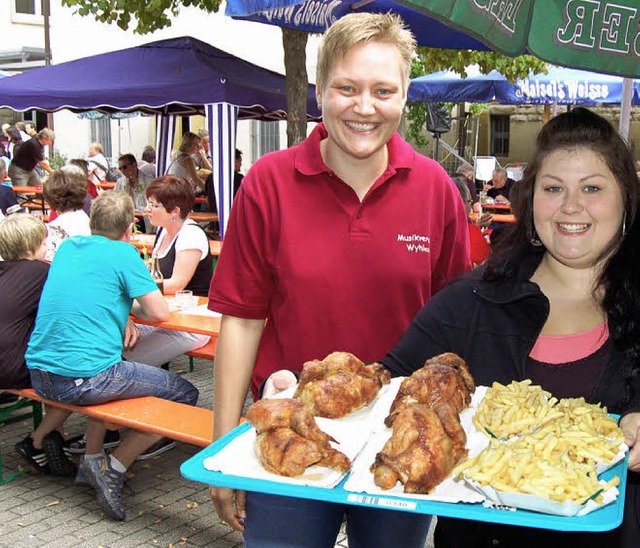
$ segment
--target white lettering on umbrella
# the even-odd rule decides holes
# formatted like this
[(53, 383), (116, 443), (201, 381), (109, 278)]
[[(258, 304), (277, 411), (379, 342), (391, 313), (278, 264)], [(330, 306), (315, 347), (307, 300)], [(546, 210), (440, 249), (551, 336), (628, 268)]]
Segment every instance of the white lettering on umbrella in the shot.
[(555, 100), (562, 101), (566, 99), (573, 100), (587, 99), (596, 102), (606, 99), (610, 93), (608, 84), (603, 84), (591, 83), (586, 80), (581, 81), (575, 80), (552, 80), (548, 82), (531, 81), (528, 77), (517, 81), (517, 86), (516, 95), (533, 101), (538, 100)]
[(310, 0), (297, 5), (265, 11), (260, 13), (270, 22), (277, 21), (289, 24), (293, 22), (297, 26), (310, 26), (322, 28), (327, 28), (338, 19), (333, 13), (341, 4), (341, 0), (334, 0), (328, 3)]
[(633, 23), (638, 14), (638, 9), (613, 3), (608, 3), (595, 0), (569, 0), (565, 7), (565, 26), (557, 30), (556, 37), (560, 43), (567, 44), (586, 49), (593, 49), (623, 54), (628, 54), (631, 50), (636, 56), (640, 54), (640, 34)]
[(474, 0), (474, 4), (479, 8), (487, 12), (502, 26), (511, 33), (514, 33), (516, 29), (516, 15), (523, 0)]

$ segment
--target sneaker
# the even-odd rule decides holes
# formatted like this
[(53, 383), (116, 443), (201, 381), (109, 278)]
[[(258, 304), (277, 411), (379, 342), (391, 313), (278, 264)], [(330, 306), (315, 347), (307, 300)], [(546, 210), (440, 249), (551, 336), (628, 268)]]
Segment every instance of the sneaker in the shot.
[(126, 511), (120, 500), (123, 486), (126, 479), (126, 473), (113, 469), (108, 456), (103, 456), (99, 458), (84, 459), (81, 465), (87, 480), (96, 491), (98, 501), (101, 507), (106, 514), (114, 519), (123, 521), (126, 516)]
[(46, 455), (49, 471), (53, 475), (63, 477), (73, 477), (76, 473), (76, 465), (71, 461), (67, 457), (64, 450), (64, 440), (61, 434), (57, 431), (53, 431), (46, 435), (43, 440), (43, 448)]
[[(65, 449), (64, 449), (67, 454), (84, 454), (86, 451), (86, 435), (78, 435), (65, 441)], [(121, 442), (120, 433), (118, 430), (107, 430), (105, 434), (103, 449), (112, 449), (118, 446)]]
[(36, 470), (46, 474), (49, 474), (49, 468), (47, 462), (47, 456), (44, 449), (36, 449), (33, 444), (33, 440), (29, 434), (24, 440), (15, 444), (15, 451), (21, 456)]
[(175, 441), (168, 438), (163, 438), (136, 457), (136, 461), (141, 461), (148, 460), (154, 457), (172, 449), (175, 448)]
[(76, 476), (74, 480), (74, 485), (84, 487), (88, 487), (91, 485), (86, 475), (82, 466), (83, 465), (80, 465), (77, 470)]

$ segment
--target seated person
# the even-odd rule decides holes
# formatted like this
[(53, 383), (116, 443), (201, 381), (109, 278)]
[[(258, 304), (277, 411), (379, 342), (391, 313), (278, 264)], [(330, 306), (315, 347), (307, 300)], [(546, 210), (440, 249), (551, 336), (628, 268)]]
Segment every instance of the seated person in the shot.
[(470, 164), (465, 162), (460, 164), (456, 170), (456, 175), (460, 175), (464, 177), (464, 182), (465, 182), (470, 194), (472, 202), (472, 211), (477, 212), (479, 211), (479, 197), (474, 176), (474, 167)]
[(6, 178), (7, 172), (6, 164), (0, 160), (0, 211), (4, 216), (8, 215), (7, 210), (10, 210), (9, 214), (16, 210), (20, 209), (15, 193), (11, 187), (2, 185), (1, 183)]
[[(128, 243), (132, 232), (134, 213), (133, 200), (126, 194), (115, 190), (101, 194), (93, 203), (90, 221), (92, 235), (69, 238), (62, 243), (51, 266), (39, 305), (36, 323), (25, 355), (33, 388), (42, 397), (77, 405), (93, 405), (121, 399), (154, 396), (195, 406), (198, 390), (184, 378), (162, 369), (122, 360), (123, 342), (130, 312), (151, 322), (167, 320), (169, 313), (168, 306), (134, 247)], [(127, 469), (140, 453), (161, 439), (159, 435), (132, 430), (114, 452), (107, 456), (102, 451), (105, 427), (101, 420), (89, 419), (87, 430), (87, 448), (76, 482), (88, 482), (95, 489), (100, 507), (113, 519), (124, 520), (126, 513), (120, 499)]]
[(486, 187), (488, 197), (493, 198), (496, 203), (509, 203), (510, 201), (509, 197), (510, 191), (515, 182), (507, 177), (507, 170), (503, 168), (499, 168), (493, 171), (492, 183)]
[[(26, 213), (18, 213), (0, 221), (0, 254), (4, 259), (0, 264), (0, 352), (0, 388), (26, 388), (31, 386), (29, 374), (24, 357), (35, 320), (39, 301), (50, 266), (44, 260), (47, 231), (42, 221)], [(62, 435), (56, 430), (71, 413), (60, 409), (46, 407), (45, 417), (36, 430), (15, 446), (17, 452), (36, 470), (60, 476), (72, 476), (75, 472), (75, 465), (64, 455)]]
[[(480, 227), (489, 225), (492, 215), (485, 212), (482, 216), (479, 216), (475, 223), (470, 219), (468, 219), (469, 223), (470, 258), (473, 266), (474, 267), (482, 263), (487, 257), (489, 253), (489, 243), (485, 237)], [(469, 193), (467, 185), (458, 177), (452, 179), (453, 180), (465, 204), (467, 214), (471, 213), (472, 203), (472, 199)]]
[(190, 184), (195, 194), (200, 195), (204, 193), (205, 185), (205, 181), (198, 173), (198, 169), (196, 163), (193, 159), (192, 155), (197, 154), (200, 148), (201, 138), (197, 135), (191, 132), (185, 132), (178, 150), (175, 152), (166, 171), (166, 175), (174, 175), (186, 179)]
[[(127, 153), (119, 157), (118, 162), (118, 169), (123, 175), (117, 180), (114, 190), (128, 193), (134, 202), (136, 214), (144, 211), (146, 206), (146, 189), (153, 180), (155, 178), (147, 175), (142, 171), (138, 167), (137, 161), (134, 155)], [(152, 228), (146, 217), (144, 217), (138, 221), (137, 226), (141, 232), (152, 233)]]
[(96, 186), (93, 181), (93, 177), (89, 175), (89, 163), (86, 159), (79, 158), (68, 160), (68, 165), (72, 165), (77, 167), (81, 169), (85, 176), (87, 185), (87, 193), (89, 196), (89, 209), (86, 214), (90, 214), (90, 204), (92, 199), (98, 196), (100, 190)]
[(54, 172), (45, 183), (43, 189), (44, 198), (51, 208), (57, 212), (57, 217), (46, 226), (48, 230), (46, 260), (51, 262), (62, 241), (68, 237), (82, 235), (86, 236), (90, 235), (89, 218), (83, 207), (87, 198), (92, 202), (87, 192), (86, 176), (81, 169), (75, 166), (64, 166)]
[[(185, 179), (167, 174), (156, 179), (147, 188), (148, 218), (152, 225), (160, 228), (153, 250), (153, 255), (158, 257), (161, 271), (164, 277), (163, 290), (165, 294), (172, 294), (183, 289), (191, 290), (196, 296), (207, 296), (213, 271), (213, 261), (207, 236), (201, 227), (187, 217), (193, 205), (195, 197), (191, 186)], [(157, 328), (145, 325), (138, 325), (141, 334), (136, 347), (124, 353), (126, 359), (152, 365), (159, 366), (186, 352), (199, 348), (208, 342), (209, 336)]]

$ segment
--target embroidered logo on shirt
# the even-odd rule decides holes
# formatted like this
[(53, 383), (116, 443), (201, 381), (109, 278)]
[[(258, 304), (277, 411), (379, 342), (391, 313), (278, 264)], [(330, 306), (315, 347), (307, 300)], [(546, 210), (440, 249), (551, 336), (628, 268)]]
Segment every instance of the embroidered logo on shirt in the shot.
[(416, 234), (415, 233), (410, 235), (402, 234), (398, 234), (397, 241), (405, 243), (406, 247), (409, 252), (418, 253), (426, 253), (430, 252), (430, 239), (428, 236)]

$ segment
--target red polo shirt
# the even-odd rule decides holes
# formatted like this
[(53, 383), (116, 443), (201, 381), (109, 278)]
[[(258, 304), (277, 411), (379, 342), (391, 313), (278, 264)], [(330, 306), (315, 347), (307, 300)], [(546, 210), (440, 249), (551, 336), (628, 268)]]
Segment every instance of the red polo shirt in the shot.
[(253, 166), (244, 179), (232, 209), (223, 247), (209, 292), (209, 308), (231, 316), (253, 319), (268, 318), (259, 349), (252, 381), (253, 394), (268, 375), (281, 368), (299, 371), (306, 360), (321, 359), (333, 351), (348, 351), (368, 362), (379, 360), (391, 349), (424, 303), (446, 283), (469, 269), (469, 238), (465, 210), (457, 189), (439, 164), (418, 154), (396, 133), (388, 143), (389, 166), (360, 203), (356, 193), (322, 162), (319, 142), (328, 135), (321, 123), (302, 144), (264, 156)]

